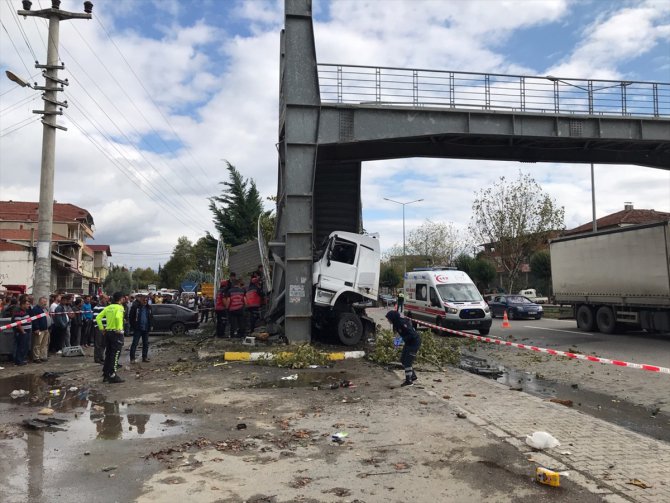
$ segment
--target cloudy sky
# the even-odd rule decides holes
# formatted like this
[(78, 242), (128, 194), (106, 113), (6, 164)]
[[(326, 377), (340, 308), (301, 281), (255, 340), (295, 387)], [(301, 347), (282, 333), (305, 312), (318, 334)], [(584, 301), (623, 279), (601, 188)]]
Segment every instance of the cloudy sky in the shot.
[[(63, 96), (71, 105), (59, 120), (69, 131), (57, 133), (55, 199), (89, 209), (95, 220), (95, 244), (111, 244), (114, 262), (135, 267), (165, 263), (179, 235), (195, 240), (213, 228), (207, 198), (220, 192), (218, 183), (226, 179), (224, 158), (257, 183), (262, 196), (276, 195), (279, 32), (283, 24), (283, 0), (96, 0), (92, 21), (77, 20), (60, 23), (61, 59), (67, 67), (60, 76), (71, 82)], [(332, 63), (533, 75), (670, 82), (670, 0), (314, 0), (316, 53), (320, 63)], [(530, 173), (565, 210), (568, 228), (591, 221), (590, 166), (567, 164), (534, 164), (436, 159), (406, 159), (363, 164), (364, 226), (369, 231), (380, 233), (383, 249), (402, 242), (401, 207), (382, 199), (425, 200), (407, 207), (406, 221), (408, 232), (428, 219), (468, 227), (474, 193), (505, 175), (516, 176), (519, 169)], [(38, 200), (42, 127), (32, 110), (43, 106), (36, 91), (20, 88), (3, 77), (0, 81), (0, 200)], [(623, 209), (624, 201), (632, 201), (636, 207), (670, 211), (670, 171), (622, 165), (595, 165), (598, 217)], [(15, 16), (21, 0), (0, 0), (0, 67), (43, 84), (33, 61), (46, 62), (46, 21)], [(61, 8), (82, 13), (82, 1), (62, 0)], [(50, 0), (33, 0), (33, 9), (49, 7)]]

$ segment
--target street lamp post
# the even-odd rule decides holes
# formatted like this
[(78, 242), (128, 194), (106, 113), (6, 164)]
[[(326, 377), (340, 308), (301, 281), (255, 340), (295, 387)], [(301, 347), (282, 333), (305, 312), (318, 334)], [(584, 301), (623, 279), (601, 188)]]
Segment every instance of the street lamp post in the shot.
[(425, 200), (423, 199), (419, 199), (408, 202), (401, 202), (388, 198), (383, 198), (384, 200), (399, 204), (402, 206), (403, 226), (403, 281), (406, 274), (406, 249), (405, 228), (405, 206), (411, 204)]
[(52, 7), (31, 12), (32, 1), (22, 0), (23, 10), (19, 10), (18, 14), (25, 17), (41, 17), (49, 20), (47, 56), (47, 61), (45, 65), (36, 64), (36, 68), (42, 68), (45, 81), (45, 86), (31, 86), (25, 81), (10, 72), (6, 72), (9, 79), (24, 87), (27, 85), (34, 89), (43, 91), (44, 110), (36, 110), (32, 112), (42, 114), (43, 131), (39, 203), (38, 210), (38, 235), (33, 286), (33, 294), (36, 300), (43, 296), (48, 298), (51, 288), (51, 241), (53, 224), (55, 152), (56, 129), (66, 130), (66, 128), (56, 123), (56, 115), (62, 115), (62, 108), (67, 107), (67, 102), (58, 102), (57, 95), (68, 82), (58, 78), (58, 70), (65, 67), (59, 63), (58, 45), (59, 41), (59, 24), (61, 20), (78, 19), (91, 19), (93, 4), (88, 0), (84, 2), (84, 13), (76, 13), (60, 10), (61, 0), (52, 0)]

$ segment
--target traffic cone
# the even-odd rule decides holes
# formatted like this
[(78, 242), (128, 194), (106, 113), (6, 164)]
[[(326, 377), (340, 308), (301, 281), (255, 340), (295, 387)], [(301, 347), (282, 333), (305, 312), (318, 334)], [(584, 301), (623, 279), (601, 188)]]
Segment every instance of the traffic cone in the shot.
[(503, 321), (502, 324), (502, 328), (511, 328), (511, 326), (508, 319), (507, 311), (504, 311)]

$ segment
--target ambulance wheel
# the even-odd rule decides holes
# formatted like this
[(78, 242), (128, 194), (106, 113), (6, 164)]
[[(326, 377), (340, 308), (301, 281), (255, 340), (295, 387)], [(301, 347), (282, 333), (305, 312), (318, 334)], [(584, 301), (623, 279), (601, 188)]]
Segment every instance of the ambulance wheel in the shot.
[(489, 334), (490, 330), (491, 329), (479, 329), (479, 334), (483, 336), (487, 336)]
[[(431, 328), (431, 332), (436, 335), (441, 335), (443, 332), (435, 328)], [(434, 322), (434, 324), (441, 327), (442, 325), (443, 327), (442, 320), (442, 319), (438, 317)]]
[(363, 326), (362, 322), (358, 316), (352, 313), (341, 313), (338, 319), (337, 332), (340, 342), (347, 346), (352, 346), (359, 343), (363, 336)]

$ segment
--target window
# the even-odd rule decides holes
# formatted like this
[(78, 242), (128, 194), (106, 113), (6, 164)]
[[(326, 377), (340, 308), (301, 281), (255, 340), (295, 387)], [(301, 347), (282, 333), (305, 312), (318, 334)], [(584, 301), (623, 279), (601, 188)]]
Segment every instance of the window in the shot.
[(454, 302), (472, 302), (481, 301), (482, 299), (481, 295), (474, 284), (466, 283), (454, 283), (452, 284), (448, 284), (438, 285), (438, 290), (441, 296), (445, 301)]
[(427, 301), (427, 285), (425, 284), (417, 284), (416, 287), (416, 300), (419, 301)]
[(436, 291), (432, 286), (430, 289), (430, 302), (432, 306), (440, 306), (442, 305)]
[(330, 260), (347, 264), (352, 265), (354, 264), (356, 255), (356, 243), (341, 239), (336, 239), (333, 244), (329, 258)]

